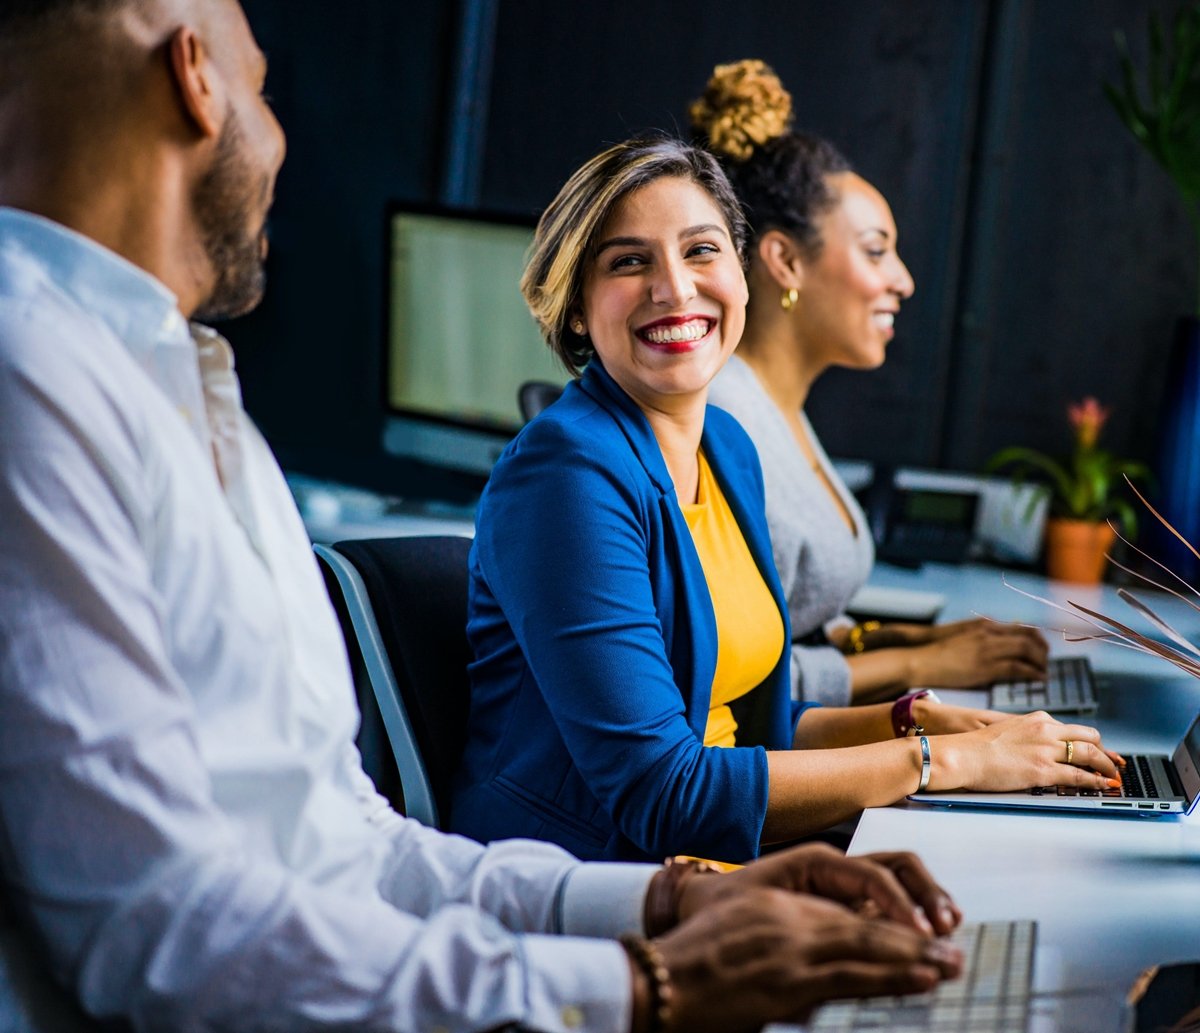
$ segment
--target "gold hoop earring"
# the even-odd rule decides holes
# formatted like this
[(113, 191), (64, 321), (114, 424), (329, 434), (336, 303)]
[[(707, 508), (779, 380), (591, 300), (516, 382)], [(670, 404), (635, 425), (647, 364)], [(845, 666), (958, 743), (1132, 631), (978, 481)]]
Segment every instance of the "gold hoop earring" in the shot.
[(781, 297), (780, 302), (781, 306), (784, 311), (790, 311), (798, 301), (799, 293), (797, 289), (793, 287), (783, 291)]

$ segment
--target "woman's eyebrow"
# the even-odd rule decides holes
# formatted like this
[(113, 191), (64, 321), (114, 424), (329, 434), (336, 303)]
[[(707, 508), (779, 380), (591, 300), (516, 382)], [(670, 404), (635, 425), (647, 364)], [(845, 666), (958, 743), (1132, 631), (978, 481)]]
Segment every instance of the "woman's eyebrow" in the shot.
[[(644, 238), (629, 236), (609, 238), (599, 243), (594, 251), (597, 255), (609, 247), (642, 247), (647, 246), (648, 241)], [(728, 237), (728, 233), (720, 224), (701, 224), (683, 229), (678, 235), (680, 240), (707, 233), (719, 232)]]

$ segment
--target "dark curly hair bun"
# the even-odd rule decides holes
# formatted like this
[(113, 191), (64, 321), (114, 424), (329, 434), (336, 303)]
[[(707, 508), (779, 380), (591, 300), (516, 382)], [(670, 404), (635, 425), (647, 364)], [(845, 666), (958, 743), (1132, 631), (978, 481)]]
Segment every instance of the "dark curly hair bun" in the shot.
[(703, 137), (714, 154), (740, 161), (746, 161), (757, 147), (784, 135), (789, 129), (792, 117), (792, 99), (774, 72), (764, 61), (752, 59), (716, 66), (702, 96), (690, 105), (689, 114), (693, 128)]
[(688, 112), (696, 134), (721, 162), (739, 198), (752, 231), (752, 243), (768, 230), (777, 229), (788, 232), (813, 257), (821, 250), (821, 218), (839, 201), (832, 177), (852, 170), (848, 162), (832, 144), (822, 138), (791, 129), (792, 99), (773, 70), (761, 60), (745, 60), (717, 66), (702, 96), (691, 104)]

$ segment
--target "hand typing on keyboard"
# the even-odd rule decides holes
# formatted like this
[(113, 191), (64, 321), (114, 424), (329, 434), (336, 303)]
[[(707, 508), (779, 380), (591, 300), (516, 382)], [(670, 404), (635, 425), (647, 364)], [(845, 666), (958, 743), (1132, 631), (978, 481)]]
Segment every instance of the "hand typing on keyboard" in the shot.
[(1022, 625), (1007, 624), (982, 617), (935, 626), (887, 625), (870, 634), (866, 641), (868, 650), (892, 647), (908, 647), (907, 665), (912, 669), (908, 687), (967, 688), (988, 685), (995, 681), (1042, 678), (1046, 671), (1048, 647), (1040, 632)]
[(948, 933), (962, 921), (957, 907), (915, 856), (902, 852), (850, 858), (820, 844), (781, 851), (727, 874), (689, 874), (677, 888), (677, 912), (681, 925), (654, 940), (673, 984), (671, 1029), (696, 1033), (758, 1029), (766, 1021), (805, 1021), (815, 1006), (830, 999), (926, 992), (961, 971), (962, 951), (933, 932)]
[(1117, 767), (1124, 762), (1119, 755), (1104, 748), (1098, 730), (1085, 725), (1061, 722), (1042, 711), (1006, 718), (974, 731), (938, 737), (931, 745), (933, 763), (929, 790), (965, 788), (986, 791), (1018, 791), (1036, 786), (1061, 785), (1101, 792), (1121, 786)]

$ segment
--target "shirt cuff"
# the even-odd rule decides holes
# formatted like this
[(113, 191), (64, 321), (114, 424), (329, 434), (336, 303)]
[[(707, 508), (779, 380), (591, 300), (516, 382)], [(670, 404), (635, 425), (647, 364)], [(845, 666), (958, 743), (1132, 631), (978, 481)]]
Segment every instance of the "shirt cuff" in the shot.
[(831, 647), (794, 647), (792, 657), (793, 697), (802, 701), (815, 702), (830, 706), (850, 706), (852, 695), (851, 672), (846, 658), (838, 649)]
[(580, 864), (567, 874), (561, 889), (559, 911), (559, 932), (569, 936), (582, 936), (614, 939), (625, 933), (644, 934), (644, 903), (650, 881), (661, 868), (654, 865), (618, 863)]
[(857, 622), (852, 618), (845, 614), (840, 614), (830, 619), (822, 626), (827, 635), (838, 630), (847, 630), (855, 626)]
[(527, 975), (527, 1021), (530, 1026), (546, 1033), (574, 1033), (623, 1031), (630, 1028), (632, 1017), (632, 990), (628, 958), (623, 948), (615, 942), (559, 936), (527, 935), (519, 938)]

